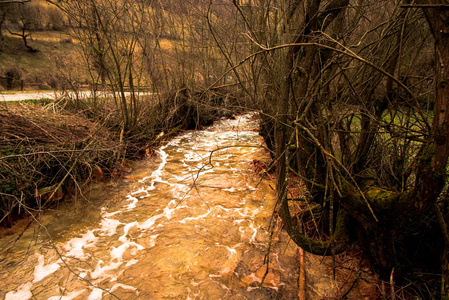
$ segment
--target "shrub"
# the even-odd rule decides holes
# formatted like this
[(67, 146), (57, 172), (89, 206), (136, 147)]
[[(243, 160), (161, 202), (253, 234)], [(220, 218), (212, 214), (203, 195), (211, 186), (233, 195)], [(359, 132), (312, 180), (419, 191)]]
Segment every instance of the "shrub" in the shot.
[(22, 78), (22, 74), (21, 70), (16, 67), (10, 67), (10, 68), (6, 70), (5, 74), (6, 86), (7, 89), (12, 89), (15, 87), (19, 85)]

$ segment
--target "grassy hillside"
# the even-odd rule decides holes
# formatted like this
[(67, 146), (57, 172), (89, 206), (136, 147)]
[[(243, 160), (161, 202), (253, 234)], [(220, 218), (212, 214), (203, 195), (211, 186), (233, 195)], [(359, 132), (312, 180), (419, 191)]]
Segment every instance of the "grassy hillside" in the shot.
[[(3, 33), (4, 39), (0, 43), (0, 78), (0, 90), (12, 89), (16, 90), (22, 88), (22, 80), (23, 82), (23, 89), (27, 90), (44, 89), (62, 89), (68, 87), (70, 82), (87, 82), (87, 77), (83, 69), (83, 60), (79, 49), (79, 45), (62, 32), (33, 32), (29, 40), (29, 44), (38, 51), (34, 52), (29, 51), (25, 46), (21, 38), (9, 35)], [(8, 77), (13, 79), (12, 84), (7, 82)]]

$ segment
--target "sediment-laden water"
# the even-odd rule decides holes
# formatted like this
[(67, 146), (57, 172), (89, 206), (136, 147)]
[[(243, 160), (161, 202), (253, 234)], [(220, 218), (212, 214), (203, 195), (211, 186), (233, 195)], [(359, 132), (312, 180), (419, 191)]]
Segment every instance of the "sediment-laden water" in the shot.
[(39, 219), (42, 225), (32, 225), (17, 243), (13, 244), (16, 234), (1, 239), (0, 298), (9, 299), (185, 299), (296, 299), (298, 274), (296, 249), (283, 233), (276, 232), (269, 252), (270, 231), (269, 226), (275, 203), (273, 184), (254, 174), (251, 165), (252, 160), (267, 160), (270, 156), (258, 146), (264, 142), (257, 132), (257, 120), (245, 115), (233, 120), (223, 120), (202, 131), (189, 131), (165, 144), (157, 152), (159, 158), (144, 162), (125, 179), (113, 186), (97, 188), (88, 195), (88, 205), (84, 206), (71, 202)]

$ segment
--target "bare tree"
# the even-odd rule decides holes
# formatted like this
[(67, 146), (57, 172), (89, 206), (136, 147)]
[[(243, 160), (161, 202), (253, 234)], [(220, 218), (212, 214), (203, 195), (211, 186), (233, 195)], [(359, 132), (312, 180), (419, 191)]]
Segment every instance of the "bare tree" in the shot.
[(7, 29), (10, 34), (14, 36), (18, 36), (22, 38), (25, 47), (31, 52), (36, 52), (36, 49), (29, 45), (28, 39), (31, 35), (31, 30), (35, 21), (37, 21), (38, 16), (35, 12), (34, 7), (29, 7), (26, 3), (27, 1), (14, 2), (16, 3), (8, 5), (8, 12), (5, 16), (8, 21), (14, 24), (17, 24), (19, 28), (19, 32), (14, 31), (9, 29), (9, 26)]

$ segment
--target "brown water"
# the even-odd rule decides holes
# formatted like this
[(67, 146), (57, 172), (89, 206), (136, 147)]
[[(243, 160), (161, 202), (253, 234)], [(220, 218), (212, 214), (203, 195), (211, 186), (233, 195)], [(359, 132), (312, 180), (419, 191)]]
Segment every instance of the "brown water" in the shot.
[(0, 259), (0, 298), (11, 299), (250, 299), (297, 299), (297, 250), (284, 233), (276, 232), (268, 260), (268, 272), (262, 285), (261, 278), (266, 274), (267, 264), (264, 259), (268, 251), (270, 235), (269, 225), (275, 202), (273, 187), (266, 181), (255, 175), (250, 165), (253, 159), (265, 160), (269, 158), (266, 152), (256, 147), (264, 143), (257, 132), (257, 121), (246, 115), (233, 120), (223, 120), (203, 131), (187, 132), (158, 149), (158, 159), (145, 162), (115, 186), (100, 185), (89, 194), (86, 207), (71, 202), (39, 220), (44, 227), (33, 225), (16, 244), (12, 244), (17, 235), (3, 238), (0, 242), (2, 251)]

